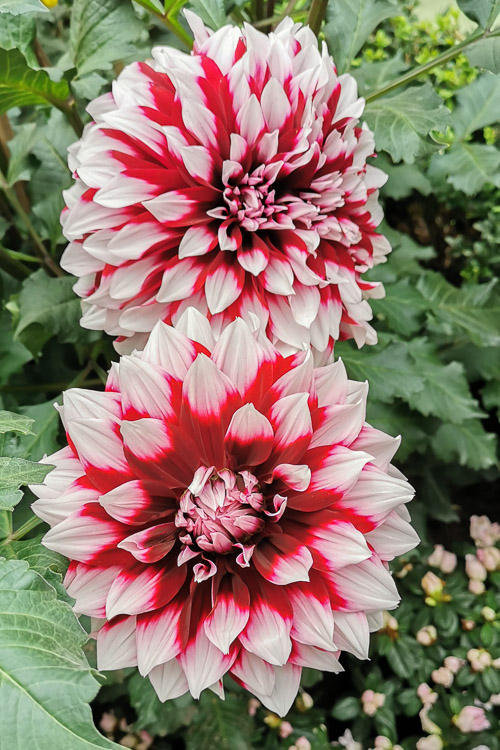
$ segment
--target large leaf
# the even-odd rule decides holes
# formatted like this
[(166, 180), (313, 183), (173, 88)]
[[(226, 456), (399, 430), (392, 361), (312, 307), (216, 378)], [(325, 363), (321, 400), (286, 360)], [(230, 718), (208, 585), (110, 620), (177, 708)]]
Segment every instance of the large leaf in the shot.
[(468, 59), (471, 65), (488, 70), (496, 74), (500, 73), (500, 36), (480, 40), (467, 48), (466, 53)]
[(452, 114), (451, 123), (458, 139), (463, 140), (476, 131), (488, 125), (495, 124), (500, 120), (500, 78), (489, 73), (484, 73), (472, 83), (459, 91), (457, 95), (457, 105)]
[(477, 143), (470, 143), (457, 141), (445, 154), (433, 157), (430, 171), (430, 175), (444, 177), (455, 188), (462, 191), (467, 195), (473, 195), (480, 191), (485, 185), (490, 184), (500, 187), (500, 151), (495, 146)]
[(396, 402), (388, 406), (378, 401), (368, 398), (367, 407), (367, 421), (375, 427), (395, 437), (402, 435), (402, 441), (396, 456), (396, 462), (405, 461), (413, 452), (423, 452), (428, 446), (428, 430), (427, 426), (428, 420), (408, 408), (406, 404)]
[(380, 98), (368, 103), (365, 112), (365, 119), (374, 132), (377, 150), (387, 151), (395, 162), (403, 161), (412, 164), (417, 156), (434, 151), (439, 148), (438, 144), (432, 141), (430, 136), (433, 130), (445, 130), (449, 122), (449, 112), (430, 84), (427, 83), (421, 86), (411, 87), (397, 94)]
[(484, 28), (491, 25), (500, 9), (500, 0), (457, 0), (457, 4), (462, 12), (477, 23)]
[(42, 269), (28, 277), (24, 283), (19, 299), (20, 316), (15, 333), (16, 338), (20, 339), (34, 354), (38, 353), (46, 340), (53, 336), (57, 336), (60, 341), (64, 343), (78, 341), (82, 334), (78, 324), (81, 314), (80, 302), (72, 290), (75, 281), (73, 277), (67, 276), (53, 278), (48, 276)]
[(340, 74), (349, 70), (351, 63), (372, 31), (384, 20), (398, 14), (398, 6), (388, 0), (329, 0), (327, 12), (327, 21), (324, 32), (331, 53)]
[(375, 315), (386, 320), (390, 328), (396, 332), (408, 337), (414, 334), (421, 328), (424, 317), (424, 311), (428, 308), (428, 303), (422, 295), (406, 278), (386, 287), (386, 297), (372, 302), (372, 308)]
[(48, 12), (48, 10), (41, 0), (0, 0), (0, 13), (8, 13), (14, 15), (36, 12)]
[(70, 32), (70, 44), (71, 54), (80, 76), (93, 71), (110, 69), (113, 62), (126, 59), (134, 54), (134, 44), (143, 30), (143, 26), (136, 16), (131, 3), (120, 0), (74, 0), (72, 6)]
[(56, 451), (58, 448), (57, 438), (60, 424), (59, 415), (54, 405), (54, 399), (40, 404), (19, 408), (26, 419), (33, 423), (32, 432), (19, 440), (19, 448), (23, 451), (23, 455), (28, 457), (33, 460), (38, 461), (46, 454), (50, 454)]
[(0, 434), (12, 431), (24, 435), (33, 435), (31, 428), (34, 420), (28, 416), (18, 414), (0, 409)]
[(1, 364), (0, 373), (0, 386), (7, 384), (12, 374), (18, 372), (24, 364), (31, 360), (32, 356), (28, 349), (20, 342), (13, 339), (11, 318), (8, 312), (4, 310), (0, 310), (0, 360)]
[(496, 280), (486, 284), (478, 284), (458, 289), (447, 282), (438, 272), (427, 272), (420, 277), (417, 283), (417, 288), (429, 302), (428, 318), (431, 329), (449, 336), (459, 335), (468, 337), (474, 344), (481, 347), (496, 346), (500, 345), (500, 301), (496, 288)]
[(408, 402), (411, 407), (426, 416), (436, 416), (446, 422), (451, 422), (457, 424), (469, 419), (484, 416), (477, 402), (471, 395), (463, 366), (459, 362), (454, 362), (444, 365), (434, 351), (432, 345), (424, 339), (413, 339), (407, 348), (414, 362), (414, 372), (420, 375), (424, 379), (425, 385), (424, 389), (409, 396)]
[(191, 0), (189, 7), (211, 28), (215, 30), (225, 25), (228, 21), (226, 13), (224, 0)]
[(35, 21), (35, 17), (31, 15), (11, 15), (9, 14), (1, 17), (0, 28), (0, 47), (5, 50), (17, 49), (21, 51), (31, 65), (37, 65), (37, 59), (32, 48), (36, 30)]
[(414, 190), (424, 195), (429, 195), (432, 191), (432, 186), (430, 180), (418, 169), (403, 162), (396, 165), (393, 164), (391, 159), (381, 151), (377, 156), (374, 162), (375, 166), (381, 169), (388, 175), (388, 179), (382, 190), (382, 196), (392, 198), (397, 200), (408, 197)]
[(358, 83), (359, 92), (362, 96), (375, 91), (387, 83), (395, 79), (408, 69), (409, 66), (403, 61), (402, 55), (399, 51), (397, 54), (381, 62), (363, 61), (360, 67), (354, 68), (351, 73)]
[(496, 454), (496, 435), (486, 432), (479, 420), (468, 420), (459, 425), (446, 424), (441, 426), (432, 438), (432, 447), (437, 456), (442, 460), (448, 462), (458, 461), (460, 465), (464, 465), (476, 470), (491, 468), (497, 461)]
[(0, 457), (0, 510), (9, 510), (21, 500), (22, 496), (19, 489), (22, 485), (35, 484), (42, 484), (47, 474), (54, 467), (47, 464), (41, 464), (14, 457)]
[(370, 387), (370, 398), (385, 402), (392, 403), (395, 397), (407, 398), (424, 387), (423, 379), (414, 372), (413, 363), (408, 353), (407, 347), (401, 342), (389, 343), (384, 349), (380, 345), (376, 350), (369, 349), (358, 350), (349, 344), (336, 344), (335, 353), (343, 360), (350, 378), (354, 380), (362, 381), (367, 380)]
[(31, 569), (43, 576), (44, 579), (53, 586), (57, 593), (58, 598), (63, 600), (70, 600), (62, 584), (63, 577), (68, 567), (68, 561), (59, 554), (44, 547), (41, 542), (43, 535), (25, 540), (4, 542), (0, 547), (0, 555), (8, 559), (26, 561)]
[(15, 106), (58, 104), (64, 101), (69, 96), (69, 89), (67, 81), (53, 82), (45, 70), (36, 71), (29, 68), (23, 55), (17, 49), (7, 50), (0, 49), (0, 115)]
[(242, 695), (226, 694), (226, 700), (222, 701), (214, 695), (206, 691), (200, 696), (199, 711), (189, 729), (187, 736), (187, 750), (247, 750), (251, 750), (252, 720), (248, 714), (246, 697)]
[(2, 746), (11, 750), (26, 750), (30, 748), (42, 750), (93, 750), (98, 747), (118, 750), (118, 746), (104, 738), (94, 727), (88, 702), (94, 698), (98, 685), (81, 649), (87, 637), (69, 606), (57, 600), (54, 589), (23, 561), (5, 560), (0, 563), (0, 700), (2, 707)]

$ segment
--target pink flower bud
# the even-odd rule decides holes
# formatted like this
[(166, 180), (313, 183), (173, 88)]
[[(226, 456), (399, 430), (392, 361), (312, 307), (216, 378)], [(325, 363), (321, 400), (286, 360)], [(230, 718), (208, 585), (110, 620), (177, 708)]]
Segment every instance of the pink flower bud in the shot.
[(380, 735), (375, 738), (375, 745), (374, 750), (393, 750), (393, 744), (389, 738), (382, 735)]
[(443, 743), (439, 735), (434, 734), (429, 736), (422, 738), (417, 741), (416, 746), (417, 750), (441, 750), (443, 747)]
[(490, 727), (490, 723), (483, 708), (475, 706), (467, 706), (462, 709), (458, 715), (454, 716), (452, 720), (455, 725), (461, 732), (465, 734), (473, 732), (479, 732), (487, 729)]
[(452, 685), (454, 677), (453, 673), (446, 667), (442, 666), (432, 672), (432, 678), (435, 683), (444, 687), (448, 688)]
[(425, 707), (419, 712), (419, 716), (421, 723), (422, 729), (429, 734), (440, 734), (442, 729), (436, 724), (428, 717), (429, 707)]
[(457, 558), (455, 554), (447, 551), (442, 545), (435, 545), (433, 553), (428, 557), (427, 562), (431, 566), (439, 568), (444, 573), (449, 574), (455, 570), (457, 563)]
[(260, 701), (254, 698), (251, 698), (248, 702), (248, 712), (250, 716), (255, 716), (257, 711), (257, 710), (261, 705)]
[(422, 627), (417, 633), (416, 636), (416, 640), (422, 645), (427, 646), (431, 645), (436, 642), (437, 638), (437, 633), (436, 628), (432, 625)]
[(279, 727), (279, 736), (284, 739), (288, 738), (292, 733), (293, 731), (293, 726), (287, 721), (282, 721)]
[(479, 548), (477, 551), (477, 556), (480, 561), (484, 566), (486, 570), (491, 572), (497, 570), (500, 566), (500, 551), (497, 547), (489, 546), (491, 547)]
[(496, 523), (491, 523), (487, 516), (477, 516), (473, 515), (470, 520), (470, 534), (477, 546), (484, 547), (494, 546), (496, 542), (500, 540), (500, 524)]
[(438, 698), (438, 694), (434, 691), (431, 688), (427, 683), (421, 683), (417, 689), (417, 694), (422, 703), (424, 707), (428, 708), (434, 704)]
[(479, 649), (473, 648), (468, 651), (467, 655), (467, 659), (469, 660), (472, 670), (476, 672), (482, 672), (488, 667), (492, 665), (493, 661), (490, 653), (484, 649)]
[(385, 701), (385, 695), (381, 693), (377, 693), (372, 690), (365, 690), (361, 697), (361, 701), (363, 705), (363, 710), (366, 715), (370, 716), (374, 716), (378, 709), (384, 705)]
[(481, 613), (482, 617), (488, 622), (494, 622), (496, 618), (496, 611), (491, 608), (492, 607), (486, 606), (482, 608)]
[(487, 571), (483, 564), (481, 563), (475, 555), (471, 554), (467, 554), (465, 557), (466, 562), (465, 564), (465, 568), (467, 575), (470, 579), (482, 581), (486, 579), (487, 575)]
[(444, 666), (448, 669), (455, 675), (466, 662), (465, 660), (455, 656), (451, 655), (444, 658)]
[(465, 631), (470, 631), (474, 629), (476, 625), (475, 621), (470, 619), (462, 619), (461, 621), (462, 629)]
[(489, 703), (490, 703), (495, 706), (500, 706), (500, 693), (496, 694), (492, 694), (489, 699)]
[(116, 727), (118, 722), (116, 716), (112, 713), (103, 713), (103, 714), (99, 722), (99, 728), (106, 734), (112, 733)]
[(299, 750), (311, 750), (311, 744), (307, 738), (303, 736), (301, 736), (296, 740), (295, 745), (296, 749)]
[(468, 590), (473, 594), (477, 596), (483, 594), (485, 590), (485, 586), (483, 582), (479, 580), (471, 579), (473, 580), (469, 580), (468, 586)]
[(428, 571), (424, 576), (421, 581), (421, 586), (423, 590), (427, 596), (434, 596), (438, 595), (443, 591), (444, 585), (444, 581), (431, 571)]

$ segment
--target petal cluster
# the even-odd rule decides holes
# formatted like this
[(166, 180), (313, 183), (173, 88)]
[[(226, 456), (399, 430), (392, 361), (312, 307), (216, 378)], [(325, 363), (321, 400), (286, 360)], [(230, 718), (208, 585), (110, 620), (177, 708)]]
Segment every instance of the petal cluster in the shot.
[(363, 280), (362, 273), (384, 260), (390, 245), (376, 230), (382, 216), (377, 197), (386, 175), (366, 162), (374, 151), (373, 133), (357, 124), (365, 102), (357, 96), (356, 80), (348, 75), (338, 76), (324, 44), (321, 52), (311, 30), (286, 19), (268, 36), (247, 25), (243, 30), (228, 25), (213, 34), (193, 13), (187, 13), (196, 38), (192, 56), (168, 47), (155, 48), (151, 62), (128, 65), (113, 84), (112, 92), (95, 100), (88, 108), (93, 119), (79, 142), (70, 148), (70, 165), (76, 182), (65, 194), (66, 208), (62, 215), (63, 231), (69, 242), (61, 266), (79, 278), (74, 290), (84, 299), (83, 326), (115, 335), (118, 350), (125, 353), (142, 346), (157, 320), (175, 323), (188, 303), (209, 316), (220, 331), (237, 316), (247, 320), (256, 314), (271, 341), (285, 354), (312, 347), (319, 362), (327, 362), (334, 340), (353, 337), (359, 346), (377, 341), (369, 322), (372, 315), (367, 298), (384, 295), (381, 285)]
[(399, 441), (365, 424), (366, 384), (349, 381), (341, 361), (315, 369), (311, 351), (284, 356), (259, 331), (254, 331), (239, 317), (215, 340), (209, 321), (193, 308), (186, 309), (175, 328), (158, 321), (143, 351), (124, 356), (110, 372), (105, 393), (76, 389), (65, 392), (61, 413), (69, 445), (45, 460), (55, 466), (43, 487), (32, 487), (39, 498), (32, 508), (51, 526), (43, 544), (72, 559), (65, 582), (77, 612), (96, 618), (98, 668), (113, 669), (137, 665), (141, 674), (148, 676), (162, 701), (189, 692), (197, 698), (206, 687), (221, 692), (223, 675), (229, 674), (272, 710), (285, 715), (297, 692), (302, 666), (340, 672), (339, 654), (344, 650), (366, 659), (370, 629), (379, 628), (379, 612), (396, 607), (399, 598), (386, 562), (417, 545), (405, 505), (414, 493), (405, 478), (390, 463)]

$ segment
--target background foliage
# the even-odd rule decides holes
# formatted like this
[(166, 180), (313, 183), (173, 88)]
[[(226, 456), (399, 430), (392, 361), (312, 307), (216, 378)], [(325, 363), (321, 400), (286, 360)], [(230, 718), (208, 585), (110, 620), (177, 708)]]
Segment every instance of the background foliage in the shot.
[[(322, 32), (341, 72), (352, 72), (367, 103), (365, 120), (376, 133), (377, 162), (390, 176), (381, 194), (386, 216), (383, 228), (395, 248), (387, 263), (371, 275), (386, 284), (387, 298), (373, 302), (379, 345), (358, 351), (349, 341), (336, 346), (352, 378), (370, 382), (369, 419), (375, 426), (404, 439), (396, 460), (418, 490), (411, 512), (424, 543), (409, 562), (413, 572), (399, 582), (403, 595), (397, 638), (383, 632), (376, 637), (370, 664), (347, 659), (345, 675), (323, 678), (311, 670), (304, 676), (303, 693), (289, 718), (294, 730), (288, 737), (277, 717), (248, 705), (248, 695), (229, 684), (225, 703), (206, 693), (198, 704), (185, 697), (161, 706), (148, 682), (131, 669), (104, 677), (94, 673), (92, 644), (73, 615), (61, 585), (65, 562), (39, 545), (43, 527), (29, 509), (31, 494), (20, 487), (43, 481), (48, 467), (36, 462), (62, 444), (55, 403), (63, 389), (73, 386), (100, 387), (115, 353), (108, 337), (79, 328), (79, 302), (71, 291), (73, 281), (57, 267), (64, 244), (59, 223), (63, 191), (71, 182), (65, 151), (81, 131), (88, 101), (102, 93), (127, 61), (147, 58), (152, 45), (169, 44), (185, 49), (190, 39), (180, 12), (185, 0), (79, 0), (60, 2), (33, 0), (0, 0), (0, 557), (0, 674), (0, 705), (28, 719), (2, 729), (0, 748), (34, 747), (77, 750), (117, 746), (112, 740), (137, 750), (290, 747), (302, 736), (316, 750), (324, 748), (349, 725), (366, 747), (380, 734), (410, 750), (421, 733), (415, 687), (441, 665), (444, 655), (483, 646), (500, 657), (499, 617), (487, 628), (480, 613), (485, 604), (500, 613), (499, 573), (492, 573), (488, 590), (480, 596), (469, 595), (462, 562), (447, 584), (453, 602), (433, 607), (424, 601), (420, 583), (431, 542), (443, 540), (463, 552), (471, 513), (492, 513), (499, 478), (497, 435), (500, 404), (500, 248), (500, 37), (495, 29), (500, 0), (460, 0), (459, 7), (432, 21), (419, 21), (411, 5), (393, 0), (329, 0)], [(211, 27), (247, 20), (266, 30), (286, 12), (319, 28), (326, 4), (320, 0), (283, 3), (237, 0), (192, 0), (189, 4)], [(454, 694), (444, 691), (435, 719), (452, 748), (499, 747), (494, 725), (486, 738), (462, 736), (449, 720), (465, 703), (500, 692), (499, 671), (492, 668), (479, 679), (464, 667)], [(362, 713), (359, 697), (365, 688), (385, 693), (387, 700), (372, 720)], [(418, 628), (434, 623), (444, 638), (426, 651), (414, 640)], [(467, 610), (479, 626), (466, 634), (459, 621)], [(95, 719), (110, 740), (95, 731), (88, 706), (101, 683), (102, 687), (92, 705)], [(45, 656), (33, 651), (41, 638)]]

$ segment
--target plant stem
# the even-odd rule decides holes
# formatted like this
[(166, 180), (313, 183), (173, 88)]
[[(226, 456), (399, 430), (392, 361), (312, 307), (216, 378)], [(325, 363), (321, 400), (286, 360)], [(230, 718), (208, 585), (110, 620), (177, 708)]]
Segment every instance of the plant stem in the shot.
[(3, 543), (7, 543), (21, 539), (27, 534), (31, 531), (38, 526), (43, 523), (42, 519), (34, 515), (33, 515), (23, 524), (16, 530), (12, 532), (9, 536)]
[(487, 31), (477, 30), (463, 41), (447, 50), (436, 57), (406, 73), (374, 92), (365, 97), (367, 103), (375, 100), (391, 92), (397, 88), (408, 83), (436, 67), (445, 64), (455, 57), (467, 47), (476, 42), (489, 37), (495, 37), (500, 35), (500, 31), (491, 32)]
[(168, 12), (164, 14), (156, 10), (145, 0), (135, 0), (138, 4), (161, 21), (170, 31), (186, 45), (188, 49), (192, 49), (193, 41), (189, 34), (185, 31), (176, 18), (171, 17)]
[(275, 16), (266, 18), (254, 23), (254, 27), (260, 28), (268, 26), (275, 26), (279, 24), (286, 17), (291, 15), (293, 11), (299, 0), (289, 0), (288, 4), (283, 13)]
[(315, 34), (318, 35), (327, 10), (328, 0), (312, 0), (308, 18), (308, 25)]
[(63, 276), (63, 272), (50, 255), (44, 245), (38, 233), (32, 223), (28, 215), (22, 206), (14, 190), (9, 186), (4, 174), (0, 170), (0, 188), (5, 194), (9, 202), (24, 224), (28, 232), (32, 239), (34, 248), (36, 254), (41, 260), (45, 267), (57, 276)]
[(71, 96), (67, 101), (63, 102), (54, 103), (57, 108), (65, 115), (69, 123), (78, 137), (81, 137), (83, 132), (84, 126), (77, 109), (75, 99)]
[(26, 278), (30, 275), (30, 269), (18, 260), (10, 256), (6, 250), (0, 246), (0, 267), (11, 276), (19, 280), (22, 280)]

